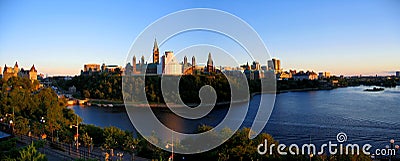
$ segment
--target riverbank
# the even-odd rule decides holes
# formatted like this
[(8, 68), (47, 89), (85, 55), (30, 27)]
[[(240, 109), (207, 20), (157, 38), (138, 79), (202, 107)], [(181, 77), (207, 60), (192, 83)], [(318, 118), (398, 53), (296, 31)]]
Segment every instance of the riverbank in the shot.
[[(217, 102), (215, 106), (221, 107), (230, 105), (232, 103), (234, 104), (245, 103), (247, 102), (256, 95), (263, 94), (277, 94), (291, 92), (305, 92), (310, 91), (327, 90), (331, 90), (336, 88), (324, 88), (326, 89), (318, 88), (303, 88), (301, 89), (293, 89), (283, 90), (264, 92), (254, 92), (250, 94), (250, 98), (231, 102), (230, 101), (218, 102)], [(88, 103), (89, 102), (91, 106), (106, 107), (125, 107), (125, 103), (123, 101), (117, 100), (97, 99), (88, 99)], [(150, 103), (145, 102), (141, 103), (136, 103), (132, 106), (137, 107), (141, 107), (162, 108), (179, 108), (188, 106), (191, 107), (196, 107), (200, 105), (199, 103), (185, 103), (186, 106), (170, 104), (168, 106), (164, 103)], [(210, 104), (210, 106), (214, 106), (214, 104)]]

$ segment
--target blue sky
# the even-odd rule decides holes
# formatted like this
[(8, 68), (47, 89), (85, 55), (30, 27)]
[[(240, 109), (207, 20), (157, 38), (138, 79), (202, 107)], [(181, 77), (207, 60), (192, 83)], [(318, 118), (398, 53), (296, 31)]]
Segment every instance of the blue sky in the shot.
[[(51, 75), (74, 75), (79, 73), (85, 63), (124, 64), (131, 45), (140, 32), (153, 22), (166, 15), (183, 9), (196, 8), (210, 8), (222, 10), (233, 14), (244, 20), (256, 30), (268, 48), (271, 56), (281, 59), (283, 69), (298, 69), (320, 71), (329, 71), (334, 74), (355, 75), (385, 75), (392, 71), (400, 70), (400, 2), (395, 0), (379, 0), (347, 1), (343, 0), (331, 1), (239, 1), (227, 0), (215, 1), (211, 0), (159, 1), (108, 1), (102, 0), (76, 1), (72, 0), (58, 1), (22, 1), (2, 0), (0, 4), (0, 65), (3, 70), (4, 64), (13, 65), (17, 60), (21, 67), (30, 68), (34, 63), (40, 73)], [(191, 45), (186, 41), (179, 43), (170, 43), (160, 47), (161, 51), (168, 50), (180, 51), (185, 45)], [(208, 39), (200, 34), (193, 33), (195, 38)], [(149, 43), (149, 55), (153, 44)], [(244, 63), (250, 60), (238, 60)]]

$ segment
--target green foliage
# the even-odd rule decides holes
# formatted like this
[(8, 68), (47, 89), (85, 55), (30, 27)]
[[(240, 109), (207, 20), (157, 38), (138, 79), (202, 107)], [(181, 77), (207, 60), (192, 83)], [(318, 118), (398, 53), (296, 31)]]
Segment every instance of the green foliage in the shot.
[(67, 81), (63, 80), (58, 80), (57, 84), (63, 89), (66, 90), (72, 86), (76, 86), (77, 90), (80, 95), (75, 95), (81, 98), (107, 99), (110, 100), (122, 100), (122, 78), (119, 74), (103, 73), (96, 74), (89, 76), (82, 76), (84, 75), (73, 77), (72, 80)]
[(103, 148), (108, 149), (115, 149), (118, 147), (122, 147), (125, 140), (125, 132), (120, 129), (113, 126), (109, 127), (104, 128), (104, 131), (103, 136), (105, 139), (103, 146)]
[[(47, 160), (47, 159), (45, 155), (37, 151), (36, 147), (43, 147), (43, 142), (36, 142), (29, 145), (25, 147), (19, 148), (16, 147), (16, 143), (17, 139), (13, 138), (6, 141), (0, 142), (0, 156), (1, 160), (18, 161), (43, 161)], [(3, 151), (8, 150), (5, 152)]]
[(21, 135), (26, 135), (29, 131), (30, 130), (29, 125), (29, 121), (28, 119), (21, 116), (19, 116), (16, 118), (15, 127), (15, 133)]
[(20, 151), (20, 158), (17, 158), (18, 161), (46, 161), (47, 159), (45, 155), (37, 151), (34, 145), (32, 144)]
[[(50, 88), (45, 88), (37, 89), (37, 85), (26, 78), (14, 77), (7, 81), (1, 80), (0, 83), (1, 90), (0, 97), (0, 115), (7, 116), (6, 121), (14, 119), (15, 125), (14, 127), (16, 134), (22, 134), (26, 135), (30, 130), (34, 136), (39, 136), (45, 133), (53, 139), (55, 131), (66, 131), (67, 127), (72, 123), (76, 123), (76, 115), (72, 110), (65, 107), (65, 99), (59, 99), (55, 91)], [(43, 116), (45, 121), (41, 122)]]
[(104, 130), (101, 128), (97, 126), (93, 125), (82, 125), (81, 128), (80, 132), (83, 134), (87, 133), (89, 137), (90, 136), (92, 138), (94, 146), (95, 145), (101, 145), (103, 144), (105, 140), (103, 136)]

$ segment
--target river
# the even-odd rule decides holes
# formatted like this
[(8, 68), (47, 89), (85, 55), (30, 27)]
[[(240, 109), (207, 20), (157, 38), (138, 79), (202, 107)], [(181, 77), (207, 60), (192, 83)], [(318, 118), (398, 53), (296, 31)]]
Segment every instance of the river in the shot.
[[(372, 87), (360, 86), (356, 87), (339, 88), (332, 90), (327, 90), (300, 92), (292, 92), (277, 94), (274, 108), (270, 118), (263, 131), (270, 134), (281, 143), (289, 144), (296, 143), (298, 144), (311, 142), (317, 144), (328, 143), (328, 141), (336, 141), (336, 136), (339, 132), (343, 132), (347, 134), (349, 143), (367, 144), (372, 144), (375, 148), (379, 147), (381, 148), (388, 144), (390, 139), (400, 140), (400, 87), (392, 88), (387, 88), (383, 91), (375, 92), (366, 92), (362, 90)], [(86, 107), (76, 105), (71, 107), (79, 116), (83, 118), (83, 122), (87, 124), (92, 124), (103, 127), (110, 126), (115, 126), (125, 130), (135, 131), (124, 108), (94, 107), (96, 106)], [(220, 108), (214, 110), (204, 118), (200, 120), (183, 121), (178, 117), (169, 111), (163, 110), (155, 110), (160, 121), (177, 130), (183, 132), (193, 132), (200, 124), (217, 125), (226, 114), (227, 108)], [(250, 127), (252, 123), (253, 114), (257, 112), (257, 103), (260, 99), (260, 95), (257, 95), (252, 98), (247, 116), (241, 127)], [(169, 122), (180, 122), (180, 124), (169, 124)]]

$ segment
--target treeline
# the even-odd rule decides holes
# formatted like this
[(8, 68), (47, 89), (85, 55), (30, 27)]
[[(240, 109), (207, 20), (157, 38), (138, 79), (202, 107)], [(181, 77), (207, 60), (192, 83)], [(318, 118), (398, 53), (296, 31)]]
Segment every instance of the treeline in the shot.
[[(196, 104), (200, 102), (199, 91), (203, 86), (208, 85), (215, 89), (217, 96), (217, 102), (228, 102), (232, 100), (231, 92), (239, 93), (239, 96), (232, 99), (246, 99), (248, 93), (261, 92), (261, 83), (263, 80), (267, 88), (266, 92), (281, 91), (297, 89), (332, 89), (336, 87), (341, 87), (365, 85), (369, 86), (373, 85), (378, 86), (391, 87), (395, 87), (399, 79), (393, 77), (389, 78), (383, 77), (359, 78), (354, 78), (332, 77), (328, 79), (318, 80), (279, 80), (275, 82), (267, 79), (249, 80), (244, 80), (234, 76), (228, 77), (221, 73), (210, 75), (183, 75), (176, 81), (177, 76), (148, 76), (144, 77), (136, 76), (128, 76), (124, 77), (125, 96), (129, 99), (133, 99), (133, 95), (138, 93), (139, 90), (143, 90), (142, 86), (145, 88), (147, 101), (151, 103), (164, 103), (165, 95), (174, 96), (178, 96), (186, 103), (192, 103)], [(80, 98), (87, 98), (113, 100), (122, 101), (122, 82), (123, 78), (119, 75), (108, 73), (103, 73), (90, 76), (76, 76), (69, 80), (57, 80), (52, 83), (68, 91), (68, 87), (75, 86), (78, 91), (74, 96)], [(163, 86), (164, 89), (175, 86), (179, 82), (179, 92), (175, 89), (161, 91), (161, 79), (167, 79), (168, 84)], [(332, 80), (339, 81), (333, 85)], [(249, 88), (247, 93), (246, 84)], [(141, 83), (145, 85), (137, 85)]]
[(104, 72), (102, 73), (96, 74), (89, 76), (84, 76), (82, 75), (73, 77), (72, 80), (59, 80), (55, 82), (58, 86), (67, 91), (69, 87), (75, 86), (78, 92), (74, 96), (78, 98), (92, 98), (97, 99), (118, 100), (122, 100), (122, 77), (119, 75), (111, 73)]
[[(208, 85), (214, 88), (216, 92), (218, 102), (229, 101), (231, 100), (231, 89), (227, 78), (222, 74), (217, 74), (215, 75), (184, 75), (179, 79), (179, 92), (175, 90), (174, 91), (168, 90), (161, 91), (161, 77), (159, 76), (133, 77), (126, 76), (124, 85), (126, 91), (130, 91), (130, 93), (124, 93), (128, 96), (138, 93), (139, 88), (138, 83), (144, 83), (144, 87), (146, 92), (147, 101), (151, 103), (164, 103), (164, 98), (162, 94), (171, 96), (179, 94), (180, 98), (186, 103), (200, 103), (199, 92), (203, 86)], [(122, 101), (122, 78), (121, 76), (105, 73), (101, 73), (101, 74), (89, 76), (76, 76), (71, 79), (73, 80), (58, 80), (53, 82), (53, 84), (67, 91), (69, 87), (75, 86), (78, 92), (73, 96), (80, 98), (105, 99)], [(242, 89), (242, 80), (230, 80), (233, 88), (237, 90)], [(165, 75), (162, 79), (174, 79), (179, 77), (173, 76), (169, 77)], [(173, 80), (165, 80), (169, 83), (178, 83)], [(170, 84), (162, 88), (167, 88), (171, 86)], [(241, 98), (245, 96), (237, 96)], [(174, 93), (167, 93), (169, 92), (176, 92)]]
[(342, 83), (343, 81), (343, 85), (352, 86), (358, 86), (362, 85), (367, 86), (373, 86), (392, 87), (396, 87), (397, 83), (398, 81), (399, 83), (399, 78), (393, 77), (366, 77), (364, 78), (343, 78)]

